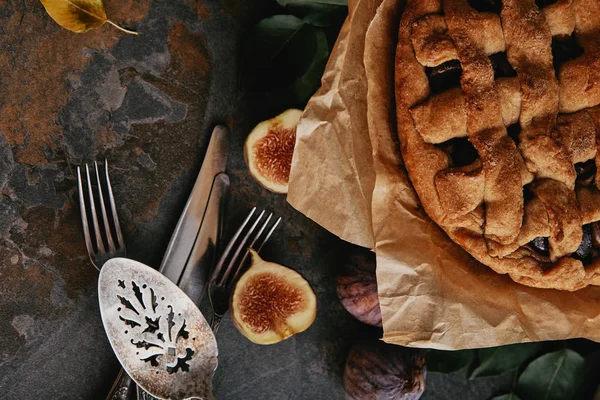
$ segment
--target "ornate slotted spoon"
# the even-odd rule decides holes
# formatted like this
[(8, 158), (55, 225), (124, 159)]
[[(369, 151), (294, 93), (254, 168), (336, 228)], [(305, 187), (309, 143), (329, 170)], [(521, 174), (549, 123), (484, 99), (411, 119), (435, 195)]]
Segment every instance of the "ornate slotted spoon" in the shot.
[(217, 366), (218, 349), (215, 337), (209, 325), (200, 311), (181, 289), (160, 273), (141, 263), (126, 258), (114, 258), (105, 263), (100, 273), (98, 288), (101, 315), (106, 332), (115, 354), (130, 377), (143, 389), (157, 398), (166, 399), (214, 399), (212, 392), (212, 379)]

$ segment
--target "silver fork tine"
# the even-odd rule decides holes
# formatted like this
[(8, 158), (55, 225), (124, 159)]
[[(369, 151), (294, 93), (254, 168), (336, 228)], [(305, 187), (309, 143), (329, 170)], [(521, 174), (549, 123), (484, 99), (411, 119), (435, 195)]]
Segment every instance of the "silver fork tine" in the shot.
[[(267, 218), (263, 225), (262, 225), (260, 229), (255, 236), (248, 247), (249, 248), (254, 248), (254, 246), (266, 228), (273, 215), (273, 213), (271, 213)], [(242, 264), (244, 260), (243, 258), (242, 262)]]
[[(107, 261), (116, 257), (126, 257), (126, 248), (121, 231), (112, 190), (108, 173), (108, 166), (105, 159), (106, 178), (109, 206), (105, 202), (100, 175), (97, 162), (94, 162), (96, 183), (98, 188), (98, 198), (102, 214), (103, 226), (105, 233), (109, 252), (106, 252), (105, 245), (98, 222), (99, 217), (96, 208), (94, 194), (91, 183), (89, 165), (85, 163), (85, 170), (87, 181), (87, 195), (89, 199), (89, 209), (86, 208), (86, 203), (82, 177), (81, 168), (77, 166), (77, 187), (79, 194), (79, 202), (85, 241), (90, 260), (96, 269), (100, 270)], [(109, 393), (107, 399), (120, 398), (122, 394), (129, 398), (132, 394), (132, 380), (122, 369)], [(91, 215), (97, 247), (94, 248), (88, 217), (88, 211)], [(111, 230), (111, 222), (108, 216), (106, 207), (110, 207), (113, 219), (114, 231)], [(116, 235), (118, 246), (116, 249), (113, 231)], [(148, 395), (148, 400), (155, 399)]]
[(247, 244), (251, 235), (253, 234), (258, 224), (261, 220), (265, 213), (265, 210), (263, 210), (246, 234), (242, 240), (237, 246), (236, 250), (233, 256), (230, 260), (225, 271), (220, 278), (218, 284), (224, 285), (232, 270), (234, 265), (237, 265), (236, 262), (242, 250), (247, 251)]
[(270, 238), (274, 231), (277, 227), (281, 221), (282, 219), (280, 216), (275, 223), (269, 231), (256, 250), (258, 254), (264, 245)]
[(98, 166), (97, 162), (94, 162), (96, 179), (97, 181), (99, 197), (100, 206), (103, 220), (104, 228), (107, 239), (109, 251), (113, 252), (117, 250), (116, 249), (114, 244), (110, 227), (106, 211), (105, 203), (104, 201), (101, 182), (99, 176), (98, 170)]
[(212, 277), (218, 277), (223, 266), (225, 262), (235, 243), (252, 216), (256, 210), (256, 207), (254, 207), (234, 235), (223, 252), (221, 257), (212, 274)]
[(105, 174), (107, 185), (109, 200), (110, 204), (117, 237), (117, 243), (120, 249), (124, 247), (124, 241), (118, 218), (114, 197), (108, 171), (108, 164), (106, 159), (104, 160), (105, 170)]
[(77, 175), (79, 199), (81, 218), (83, 227), (84, 235), (85, 242), (89, 257), (92, 258), (94, 251), (90, 235), (87, 215), (85, 201), (84, 199), (82, 183), (80, 167), (77, 167)]
[[(231, 282), (235, 282), (245, 263), (250, 253), (248, 250), (250, 248), (254, 248), (255, 245), (268, 225), (269, 222), (273, 215), (272, 213), (271, 213), (251, 242), (249, 246), (247, 246), (243, 257), (235, 271), (231, 280)], [(261, 243), (257, 252), (259, 252), (262, 247), (271, 234), (281, 218), (280, 217), (268, 234), (264, 241)], [(242, 245), (239, 249), (241, 250)]]
[(98, 251), (104, 253), (105, 249), (100, 232), (99, 227), (95, 205), (95, 203), (91, 183), (88, 164), (86, 164), (86, 172), (88, 191), (88, 196), (89, 194), (91, 212), (95, 235), (97, 247)]

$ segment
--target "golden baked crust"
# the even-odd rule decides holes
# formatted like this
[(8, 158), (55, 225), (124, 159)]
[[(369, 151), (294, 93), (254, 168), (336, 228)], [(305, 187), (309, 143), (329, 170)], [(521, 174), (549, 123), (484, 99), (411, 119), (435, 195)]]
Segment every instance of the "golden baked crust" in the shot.
[[(591, 284), (600, 286), (600, 221), (600, 127), (600, 0), (497, 0), (497, 9), (476, 11), (477, 3), (494, 4), (473, 0), (408, 0), (401, 20), (395, 64), (395, 86), (398, 130), (403, 158), (411, 180), (427, 213), (454, 240), (480, 261), (501, 274), (509, 274), (513, 280), (532, 287), (577, 290)], [(453, 75), (458, 78), (456, 87), (443, 87)], [(559, 55), (561, 48), (567, 48), (566, 55)], [(469, 149), (474, 157), (464, 158)]]

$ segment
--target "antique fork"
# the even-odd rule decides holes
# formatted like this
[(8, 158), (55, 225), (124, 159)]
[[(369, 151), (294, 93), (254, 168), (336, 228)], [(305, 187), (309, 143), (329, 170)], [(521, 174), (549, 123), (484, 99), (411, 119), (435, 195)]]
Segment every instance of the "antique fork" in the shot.
[[(111, 214), (111, 220), (108, 216), (101, 183), (97, 162), (94, 163), (98, 197), (101, 212), (103, 227), (102, 234), (99, 224), (94, 195), (92, 188), (88, 164), (85, 164), (85, 169), (87, 184), (87, 194), (93, 229), (93, 233), (95, 244), (95, 248), (91, 237), (92, 233), (90, 230), (87, 210), (81, 175), (80, 167), (77, 167), (77, 172), (79, 199), (81, 217), (87, 251), (90, 259), (94, 266), (99, 270), (105, 262), (114, 257), (126, 257), (126, 249), (118, 217), (109, 176), (107, 160), (104, 161), (106, 186), (108, 195), (108, 204)], [(116, 236), (116, 243), (113, 237), (113, 232)], [(106, 247), (104, 240), (106, 238)]]
[(257, 229), (266, 211), (262, 211), (245, 234), (240, 242), (238, 240), (256, 211), (256, 207), (254, 207), (240, 226), (226, 247), (210, 276), (208, 286), (208, 293), (212, 311), (211, 327), (214, 333), (218, 331), (222, 318), (229, 308), (231, 292), (238, 276), (244, 267), (249, 253), (248, 249), (252, 248), (259, 252), (282, 220), (278, 218), (263, 238), (262, 235), (268, 226), (273, 214), (269, 215), (257, 231)]
[[(101, 232), (94, 194), (91, 183), (89, 165), (85, 164), (87, 195), (93, 228), (93, 232), (90, 231), (87, 207), (81, 174), (81, 167), (77, 167), (78, 190), (81, 218), (86, 246), (90, 260), (98, 271), (110, 259), (116, 257), (126, 257), (126, 248), (119, 222), (108, 170), (108, 164), (106, 158), (104, 162), (105, 174), (105, 180), (107, 191), (111, 218), (109, 221), (97, 162), (94, 162), (95, 175), (99, 202), (103, 225), (104, 237)], [(133, 382), (129, 376), (121, 369), (114, 384), (109, 393), (108, 399), (119, 399), (126, 396), (129, 387)], [(113, 232), (116, 236), (116, 244), (113, 238)], [(92, 240), (92, 233), (95, 239)], [(106, 238), (106, 246), (104, 240)]]

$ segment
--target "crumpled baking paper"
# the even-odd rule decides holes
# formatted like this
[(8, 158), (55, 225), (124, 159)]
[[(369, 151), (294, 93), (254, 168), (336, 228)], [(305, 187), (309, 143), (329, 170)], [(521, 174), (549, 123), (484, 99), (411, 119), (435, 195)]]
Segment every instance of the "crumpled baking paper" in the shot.
[(349, 0), (349, 14), (332, 53), (322, 80), (322, 87), (309, 101), (297, 130), (297, 141), (290, 177), (288, 202), (301, 212), (344, 240), (373, 249), (377, 256), (377, 280), (383, 320), (385, 342), (408, 346), (447, 349), (479, 348), (513, 343), (581, 337), (600, 341), (600, 287), (591, 287), (575, 292), (529, 288), (513, 282), (508, 276), (497, 274), (475, 260), (451, 240), (423, 211), (404, 169), (396, 131), (394, 92), (394, 57), (403, 0)]

